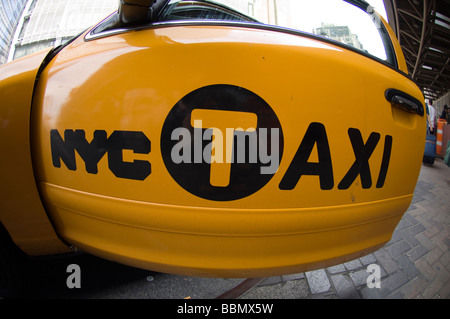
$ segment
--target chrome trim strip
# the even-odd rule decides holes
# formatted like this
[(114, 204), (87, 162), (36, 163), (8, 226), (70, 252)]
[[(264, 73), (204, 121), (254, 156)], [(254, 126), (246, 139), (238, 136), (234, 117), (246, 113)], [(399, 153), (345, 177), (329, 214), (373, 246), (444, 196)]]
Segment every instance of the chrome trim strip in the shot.
[(259, 23), (232, 21), (216, 20), (184, 20), (180, 21), (168, 21), (156, 22), (152, 24), (112, 30), (107, 31), (96, 34), (94, 32), (97, 27), (101, 25), (102, 22), (93, 28), (91, 30), (85, 37), (85, 41), (90, 41), (109, 36), (134, 31), (157, 28), (181, 26), (220, 26), (235, 27), (250, 28), (269, 31), (280, 32), (305, 37), (334, 45), (359, 54), (376, 61), (396, 71), (410, 79), (411, 79), (411, 76), (396, 68), (397, 60), (394, 61), (395, 65), (370, 54), (339, 42), (325, 37), (289, 28), (265, 24)]
[[(95, 35), (95, 29), (99, 27), (103, 23), (107, 20), (105, 19), (96, 26), (92, 28), (90, 32), (85, 36), (85, 40), (89, 41), (104, 37), (132, 31), (136, 31), (144, 29), (167, 27), (182, 26), (221, 26), (242, 27), (264, 29), (271, 29), (266, 27), (271, 27), (274, 29), (280, 29), (277, 31), (283, 31), (285, 28), (263, 24), (247, 22), (232, 21), (216, 20), (193, 20), (169, 21), (155, 22), (151, 24), (111, 30), (100, 32)], [(292, 31), (298, 33), (302, 32), (291, 29)], [(110, 17), (106, 18), (109, 19)]]

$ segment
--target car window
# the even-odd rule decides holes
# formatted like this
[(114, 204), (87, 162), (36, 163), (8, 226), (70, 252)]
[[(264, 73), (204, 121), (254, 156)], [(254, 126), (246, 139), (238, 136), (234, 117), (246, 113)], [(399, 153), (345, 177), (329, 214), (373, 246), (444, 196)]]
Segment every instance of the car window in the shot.
[(211, 20), (234, 21), (241, 21), (258, 22), (258, 21), (250, 17), (222, 4), (208, 1), (171, 1), (168, 8), (165, 13), (163, 20), (166, 21), (189, 20)]
[(196, 1), (178, 0), (171, 0), (158, 21), (196, 21), (200, 20), (246, 22), (257, 23), (261, 25), (274, 26), (306, 33), (332, 41), (377, 58), (395, 66), (396, 64), (391, 42), (383, 25), (379, 19), (373, 12), (373, 8), (369, 6), (363, 1), (353, 1), (356, 5), (340, 0), (222, 0), (212, 1), (200, 0)]

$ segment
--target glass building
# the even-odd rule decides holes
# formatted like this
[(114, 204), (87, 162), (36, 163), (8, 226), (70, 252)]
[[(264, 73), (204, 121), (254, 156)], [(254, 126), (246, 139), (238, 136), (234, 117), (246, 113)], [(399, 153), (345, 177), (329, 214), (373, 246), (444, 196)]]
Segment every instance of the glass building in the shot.
[(12, 36), (8, 61), (15, 59), (51, 46), (56, 46), (75, 36), (106, 17), (113, 12), (117, 10), (118, 4), (118, 0), (26, 0), (19, 1), (15, 0), (1, 0), (2, 2), (11, 3), (16, 3), (23, 2), (25, 10), (17, 20), (14, 36)]
[(349, 26), (337, 26), (333, 24), (328, 24), (322, 23), (322, 26), (313, 30), (314, 33), (346, 44), (354, 47), (358, 49), (363, 50), (364, 49), (358, 38), (358, 35), (351, 33)]
[[(0, 0), (0, 64), (4, 63), (51, 46), (56, 46), (78, 34), (106, 17), (118, 8), (119, 0)], [(287, 0), (218, 0), (222, 3), (247, 14), (264, 23), (286, 26), (305, 31), (311, 32), (322, 25), (309, 25), (308, 20), (322, 21), (329, 26), (341, 26), (346, 27), (347, 22), (352, 31), (357, 30), (349, 24), (353, 21), (337, 21), (340, 15), (336, 14), (332, 17), (317, 17), (313, 20), (310, 16), (316, 14), (321, 14), (323, 5), (328, 3), (333, 4), (338, 1), (332, 0), (311, 1)], [(348, 43), (353, 43), (355, 47), (359, 47), (371, 36), (363, 37), (359, 34), (359, 38), (350, 32), (345, 36), (336, 40)], [(382, 0), (370, 0), (371, 3), (376, 3), (384, 9), (382, 5)], [(304, 18), (298, 18), (296, 13), (302, 13)], [(323, 33), (331, 30), (319, 30)]]
[(0, 65), (6, 62), (8, 58), (8, 55), (16, 28), (27, 3), (27, 0), (0, 0)]

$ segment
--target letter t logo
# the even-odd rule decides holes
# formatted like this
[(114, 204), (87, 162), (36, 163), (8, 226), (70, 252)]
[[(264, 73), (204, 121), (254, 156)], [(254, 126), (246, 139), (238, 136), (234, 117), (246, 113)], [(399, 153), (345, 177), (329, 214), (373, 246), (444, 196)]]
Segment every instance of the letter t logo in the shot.
[[(255, 131), (257, 126), (257, 115), (254, 113), (205, 109), (194, 109), (191, 113), (191, 125), (196, 128), (212, 129), (211, 169), (210, 172), (210, 185), (218, 187), (228, 187), (230, 180), (232, 157), (234, 136), (234, 131), (240, 130), (245, 131)], [(223, 139), (225, 131), (225, 148)]]

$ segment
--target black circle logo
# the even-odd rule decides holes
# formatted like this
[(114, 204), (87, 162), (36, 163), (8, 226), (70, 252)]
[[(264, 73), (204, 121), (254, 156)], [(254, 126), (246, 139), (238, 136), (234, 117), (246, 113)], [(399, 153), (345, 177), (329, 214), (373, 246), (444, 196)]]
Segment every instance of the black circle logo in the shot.
[(201, 198), (219, 201), (226, 201), (240, 199), (255, 193), (267, 184), (277, 170), (282, 157), (283, 147), (283, 135), (280, 122), (271, 107), (260, 97), (254, 93), (241, 87), (230, 85), (211, 85), (196, 90), (183, 97), (170, 111), (163, 126), (161, 136), (161, 151), (163, 160), (170, 175), (185, 190)]

